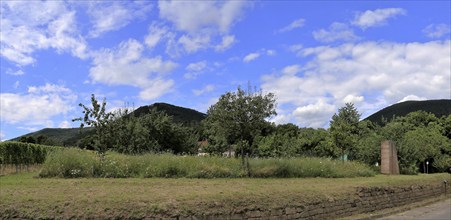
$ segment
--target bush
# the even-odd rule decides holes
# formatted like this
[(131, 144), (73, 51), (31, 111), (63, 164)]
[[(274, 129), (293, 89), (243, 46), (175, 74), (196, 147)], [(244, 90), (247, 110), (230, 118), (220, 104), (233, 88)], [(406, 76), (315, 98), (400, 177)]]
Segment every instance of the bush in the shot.
[(369, 167), (360, 163), (347, 161), (345, 162), (322, 158), (281, 158), (277, 159), (254, 159), (250, 160), (250, 173), (252, 177), (259, 177), (263, 178), (272, 177), (284, 178), (289, 177), (329, 177), (333, 178), (367, 176), (373, 176), (376, 174)]

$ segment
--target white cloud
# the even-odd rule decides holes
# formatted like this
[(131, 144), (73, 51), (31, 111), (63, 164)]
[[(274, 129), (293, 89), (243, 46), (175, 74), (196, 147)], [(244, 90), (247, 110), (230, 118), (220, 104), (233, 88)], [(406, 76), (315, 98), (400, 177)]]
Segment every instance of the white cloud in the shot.
[(6, 134), (2, 131), (0, 131), (0, 142), (4, 141), (6, 137)]
[(202, 49), (208, 48), (210, 44), (210, 37), (207, 35), (200, 35), (192, 36), (184, 35), (179, 38), (178, 43), (183, 46), (184, 50), (188, 53), (192, 53)]
[(58, 127), (61, 128), (71, 128), (71, 123), (69, 121), (65, 120), (66, 121), (62, 121), (59, 125)]
[(276, 51), (274, 50), (266, 50), (266, 55), (268, 56), (272, 56), (276, 55)]
[(227, 33), (232, 25), (241, 17), (244, 8), (248, 3), (241, 1), (166, 1), (159, 1), (158, 5), (160, 10), (160, 17), (174, 23), (178, 30), (190, 32), (191, 34), (201, 32), (218, 32)]
[(86, 42), (79, 34), (76, 26), (75, 15), (75, 11), (68, 10), (63, 2), (55, 1), (31, 1), (27, 2), (23, 1), (8, 1), (2, 2), (1, 7), (2, 14), (0, 27), (1, 31), (0, 41), (1, 45), (1, 55), (7, 59), (19, 65), (28, 65), (34, 63), (35, 59), (32, 55), (35, 51), (52, 48), (56, 50), (58, 53), (69, 52), (74, 56), (81, 58), (87, 58)]
[(13, 86), (14, 89), (17, 89), (19, 87), (20, 83), (19, 81), (16, 81)]
[(298, 56), (300, 56), (302, 53), (303, 45), (301, 44), (293, 44), (295, 45), (290, 45), (288, 48), (288, 50), (294, 53)]
[(62, 86), (51, 84), (46, 84), (45, 86), (35, 87), (29, 87), (28, 94), (3, 93), (0, 95), (1, 103), (1, 115), (2, 121), (12, 124), (20, 123), (26, 125), (52, 125), (51, 119), (52, 117), (68, 113), (75, 106), (75, 102), (77, 97), (71, 90)]
[(143, 88), (139, 95), (141, 99), (146, 100), (153, 100), (171, 91), (174, 84), (173, 80), (162, 79), (158, 78), (151, 81), (149, 81), (147, 87)]
[(407, 101), (418, 101), (425, 100), (428, 98), (420, 97), (419, 97), (415, 95), (408, 95), (406, 96), (397, 102), (398, 103), (404, 102)]
[(291, 122), (292, 120), (292, 115), (288, 115), (279, 113), (279, 110), (277, 110), (275, 111), (279, 114), (273, 117), (274, 118), (269, 119), (269, 121), (275, 123), (277, 125), (282, 124), (286, 124)]
[(243, 62), (248, 63), (258, 58), (259, 56), (260, 58), (260, 53), (256, 52), (255, 53), (251, 53), (247, 55), (243, 58)]
[(222, 38), (222, 42), (219, 44), (215, 46), (215, 50), (218, 51), (224, 51), (228, 49), (236, 42), (235, 37), (234, 35), (227, 35)]
[(385, 24), (387, 19), (392, 18), (390, 17), (395, 17), (398, 15), (405, 15), (407, 11), (401, 8), (386, 8), (384, 9), (377, 9), (373, 11), (369, 10), (366, 11), (362, 13), (357, 13), (352, 23), (353, 24), (360, 27), (360, 28), (364, 29), (375, 26), (380, 26)]
[(350, 94), (346, 96), (343, 99), (343, 103), (355, 103), (353, 104), (359, 103), (363, 101), (364, 101), (364, 97), (360, 95)]
[(194, 63), (190, 63), (186, 68), (187, 71), (194, 72), (199, 72), (204, 70), (207, 66), (207, 62), (205, 60), (203, 61), (202, 61)]
[[(296, 115), (294, 108), (290, 109), (301, 126), (317, 126), (321, 120), (327, 127), (329, 118), (325, 118), (331, 111), (331, 106), (340, 107), (346, 102), (354, 102), (363, 116), (371, 114), (384, 107), (396, 103), (400, 100), (419, 99), (437, 99), (448, 98), (449, 94), (442, 91), (449, 91), (451, 56), (449, 52), (450, 40), (421, 43), (365, 42), (356, 44), (348, 43), (337, 46), (317, 47), (304, 49), (302, 54), (304, 60), (311, 56), (310, 61), (300, 67), (302, 74), (296, 75), (286, 74), (290, 68), (281, 70), (279, 74), (266, 75), (262, 77), (262, 89), (276, 94), (278, 103), (291, 105), (298, 109)], [(309, 120), (305, 113), (322, 105), (325, 109), (325, 113)]]
[(427, 27), (423, 29), (423, 33), (425, 33), (427, 37), (432, 38), (439, 38), (447, 34), (451, 33), (451, 30), (450, 25), (448, 25), (443, 23), (441, 24), (431, 24), (427, 26)]
[(294, 75), (301, 71), (301, 67), (298, 65), (289, 65), (291, 66), (287, 66), (282, 69), (282, 72), (283, 74)]
[(316, 103), (303, 106), (297, 108), (293, 111), (293, 115), (297, 121), (307, 125), (310, 127), (317, 128), (324, 127), (328, 125), (330, 119), (338, 107), (332, 104), (328, 104), (325, 100), (321, 99), (316, 102)]
[(359, 39), (359, 37), (354, 34), (354, 32), (347, 24), (335, 22), (331, 24), (328, 30), (322, 29), (313, 32), (313, 36), (315, 40), (322, 42), (328, 43), (341, 40), (344, 41), (354, 41)]
[(146, 100), (154, 99), (168, 92), (173, 84), (173, 81), (164, 78), (165, 75), (175, 69), (177, 65), (171, 61), (163, 61), (161, 57), (148, 58), (142, 56), (144, 46), (137, 41), (132, 39), (130, 39), (119, 44), (119, 46), (113, 50), (109, 49), (104, 49), (95, 53), (94, 56), (93, 67), (90, 68), (90, 76), (93, 82), (99, 82), (111, 85), (128, 85), (138, 87), (143, 89), (140, 94), (140, 97)]
[(91, 22), (93, 26), (93, 30), (89, 32), (90, 37), (98, 37), (107, 32), (112, 31), (118, 30), (123, 27), (129, 24), (133, 19), (138, 18), (143, 18), (146, 14), (150, 12), (152, 5), (147, 1), (112, 1), (91, 1), (93, 2), (88, 2), (89, 6), (87, 11)]
[(201, 74), (206, 70), (207, 66), (207, 61), (203, 60), (205, 61), (201, 61), (194, 63), (190, 63), (186, 68), (186, 69), (188, 72), (184, 74), (184, 78), (189, 79), (194, 79), (199, 75)]
[(295, 20), (288, 25), (278, 30), (277, 33), (282, 33), (291, 31), (295, 29), (303, 27), (305, 23), (305, 19), (301, 19), (303, 18)]
[(32, 86), (28, 87), (28, 93), (36, 94), (45, 93), (69, 93), (70, 91), (71, 90), (61, 85), (58, 85), (46, 83), (44, 86), (38, 86), (40, 87)]
[(208, 85), (207, 85), (203, 88), (199, 90), (194, 89), (193, 92), (196, 96), (199, 96), (206, 93), (213, 91), (215, 88), (215, 86), (210, 84)]
[[(231, 47), (237, 40), (234, 35), (228, 34), (233, 24), (240, 20), (245, 7), (253, 3), (242, 1), (159, 1), (158, 5), (160, 10), (160, 18), (170, 21), (173, 25), (172, 28), (179, 32), (170, 32), (170, 36), (166, 38), (166, 53), (173, 57), (177, 57), (185, 53), (193, 53), (202, 50), (209, 49), (213, 49), (218, 52), (224, 51)], [(149, 41), (158, 39), (157, 35), (152, 37)], [(183, 35), (178, 38), (175, 33), (180, 33)]]
[(11, 71), (13, 70), (9, 69), (5, 72), (10, 75), (17, 76), (24, 75), (25, 73), (24, 74), (23, 70), (20, 69), (16, 71)]
[(163, 38), (167, 36), (168, 32), (169, 32), (167, 28), (163, 26), (155, 24), (151, 24), (149, 28), (149, 33), (146, 35), (144, 43), (150, 48), (154, 48)]

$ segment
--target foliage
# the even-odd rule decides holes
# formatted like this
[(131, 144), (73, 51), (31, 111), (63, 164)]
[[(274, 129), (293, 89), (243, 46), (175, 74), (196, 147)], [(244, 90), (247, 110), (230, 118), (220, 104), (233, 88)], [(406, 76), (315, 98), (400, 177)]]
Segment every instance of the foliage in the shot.
[(43, 163), (48, 153), (57, 149), (59, 149), (59, 147), (39, 145), (30, 143), (14, 142), (6, 141), (8, 142), (0, 142), (0, 163), (3, 165), (7, 164), (10, 165), (16, 165), (16, 166), (20, 165), (39, 164)]
[(109, 134), (107, 130), (107, 126), (111, 121), (111, 120), (114, 115), (106, 112), (106, 100), (104, 99), (101, 103), (96, 99), (94, 93), (91, 96), (91, 103), (92, 107), (86, 106), (80, 102), (79, 106), (83, 108), (82, 114), (83, 112), (84, 116), (82, 117), (73, 119), (72, 121), (81, 121), (80, 128), (82, 128), (86, 125), (89, 127), (93, 126), (95, 130), (93, 142), (95, 150), (102, 154), (106, 152), (111, 146), (110, 141), (112, 137)]
[[(432, 165), (432, 172), (443, 170), (444, 162), (451, 152), (451, 141), (447, 136), (446, 129), (447, 129), (445, 116), (440, 119), (433, 114), (423, 111), (416, 111), (408, 114), (404, 117), (395, 118), (377, 131), (379, 135), (386, 139), (395, 141), (398, 152), (398, 158), (401, 172), (411, 174), (419, 171), (426, 172), (426, 160)], [(434, 163), (436, 159), (438, 162)]]
[(108, 125), (108, 130), (111, 134), (112, 138), (112, 149), (122, 153), (133, 154), (139, 154), (147, 152), (154, 152), (169, 151), (175, 153), (194, 153), (197, 145), (197, 135), (189, 128), (173, 123), (172, 118), (165, 113), (153, 109), (145, 115), (138, 117), (134, 116), (134, 114), (129, 114), (127, 110), (119, 110), (116, 114), (115, 120)]
[(346, 103), (344, 107), (343, 107), (338, 110), (338, 114), (334, 114), (330, 123), (329, 131), (333, 142), (337, 147), (341, 149), (343, 160), (345, 154), (349, 154), (353, 149), (356, 145), (358, 139), (358, 135), (359, 131), (358, 126), (360, 115), (357, 110), (352, 103)]
[(160, 112), (153, 108), (148, 112), (138, 116), (127, 109), (120, 109), (113, 113), (105, 113), (106, 100), (104, 100), (100, 105), (93, 94), (91, 100), (93, 108), (90, 108), (80, 104), (83, 108), (84, 118), (73, 119), (76, 121), (82, 121), (81, 126), (87, 125), (94, 127), (95, 133), (82, 139), (79, 146), (83, 148), (97, 150), (101, 155), (108, 150), (114, 150), (122, 153), (131, 154), (139, 154), (147, 152), (154, 152), (169, 151), (175, 153), (194, 153), (198, 138), (193, 129), (173, 123), (173, 119), (164, 112)]
[[(256, 92), (249, 88), (247, 92), (238, 87), (237, 92), (228, 92), (220, 97), (218, 102), (209, 108), (207, 114), (205, 121), (205, 129), (211, 144), (215, 144), (226, 147), (235, 144), (239, 144), (240, 148), (240, 153), (243, 158), (246, 153), (253, 153), (252, 147), (255, 137), (261, 134), (269, 124), (265, 119), (276, 114), (275, 107), (275, 99), (274, 94), (270, 93), (264, 95), (262, 92)], [(224, 151), (227, 149), (220, 149), (219, 150)]]
[[(98, 160), (92, 151), (87, 151), (76, 149), (69, 149), (55, 151), (50, 155), (43, 166), (40, 177), (63, 177), (67, 178), (86, 177), (102, 177), (117, 178), (140, 177), (157, 177), (172, 178), (176, 177), (199, 178), (231, 178), (244, 177), (248, 175), (242, 167), (239, 159), (234, 158), (212, 157), (178, 156), (167, 154), (157, 154), (127, 155), (111, 152), (107, 152), (103, 160)], [(249, 177), (256, 177), (344, 177), (373, 176), (374, 172), (368, 167), (359, 163), (351, 162), (344, 163), (325, 158), (296, 158), (262, 159), (253, 158), (248, 160), (250, 168)]]

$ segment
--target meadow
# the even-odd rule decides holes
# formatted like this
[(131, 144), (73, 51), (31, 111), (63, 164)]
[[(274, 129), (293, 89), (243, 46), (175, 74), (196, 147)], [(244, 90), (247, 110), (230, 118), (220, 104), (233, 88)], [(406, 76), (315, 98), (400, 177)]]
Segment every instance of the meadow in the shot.
[(375, 187), (413, 185), (439, 183), (445, 179), (449, 180), (449, 174), (438, 174), (407, 176), (389, 176), (377, 175), (373, 177), (339, 178), (224, 178), (207, 179), (187, 178), (37, 178), (38, 172), (9, 175), (0, 177), (0, 212), (3, 218), (64, 218), (91, 218), (95, 219), (104, 218), (143, 218), (151, 216), (160, 216), (167, 217), (183, 215), (208, 215), (218, 213), (228, 213), (232, 211), (249, 210), (256, 207), (275, 208), (318, 201), (326, 199), (332, 200), (353, 197), (358, 187)]
[(158, 154), (126, 155), (113, 152), (107, 152), (104, 156), (100, 157), (93, 152), (74, 148), (51, 151), (45, 161), (39, 174), (40, 177), (56, 177), (69, 178), (92, 177), (115, 178), (153, 178), (157, 177), (170, 178), (179, 178), (183, 177), (192, 178), (242, 178), (244, 177), (263, 178), (323, 177), (336, 178), (370, 176), (374, 176), (375, 172), (368, 166), (357, 162), (343, 161), (334, 160), (326, 158), (251, 158), (244, 161), (244, 166), (241, 159), (220, 157), (179, 156), (171, 154)]
[[(359, 187), (405, 186), (435, 184), (450, 178), (449, 174), (387, 176), (377, 175), (374, 168), (357, 162), (341, 161), (324, 158), (254, 158), (246, 160), (244, 167), (240, 158), (181, 156), (166, 153), (160, 154), (127, 155), (109, 151), (101, 157), (96, 152), (72, 148), (57, 148), (31, 144), (9, 143), (0, 143), (0, 152), (2, 167), (10, 168), (10, 172), (0, 175), (0, 218), (44, 218), (77, 218), (114, 218), (121, 219), (126, 218), (137, 219), (155, 216), (167, 218), (181, 216), (203, 216), (251, 210), (257, 207), (274, 208), (286, 207), (318, 201), (351, 198)], [(33, 168), (14, 174), (14, 167), (21, 167), (25, 165)]]

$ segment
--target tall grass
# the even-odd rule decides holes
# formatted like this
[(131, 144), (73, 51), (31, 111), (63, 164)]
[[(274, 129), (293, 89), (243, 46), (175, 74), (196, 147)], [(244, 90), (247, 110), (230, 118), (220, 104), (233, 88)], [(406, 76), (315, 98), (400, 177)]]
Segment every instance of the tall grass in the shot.
[(138, 177), (145, 178), (157, 177), (170, 178), (178, 178), (182, 177), (191, 178), (238, 178), (242, 177), (269, 178), (314, 177), (329, 177), (334, 178), (345, 177), (372, 176), (376, 174), (367, 166), (359, 163), (351, 162), (345, 162), (322, 158), (292, 158), (270, 159), (249, 159), (249, 170), (245, 170), (241, 164), (241, 160), (234, 158), (210, 157), (182, 156), (177, 156), (170, 154), (149, 154), (133, 156), (109, 152), (101, 159), (92, 152), (75, 149), (66, 149), (68, 150), (55, 151), (50, 154), (44, 164), (39, 176), (44, 177), (65, 177), (69, 178), (82, 177), (95, 177), (118, 178)]

